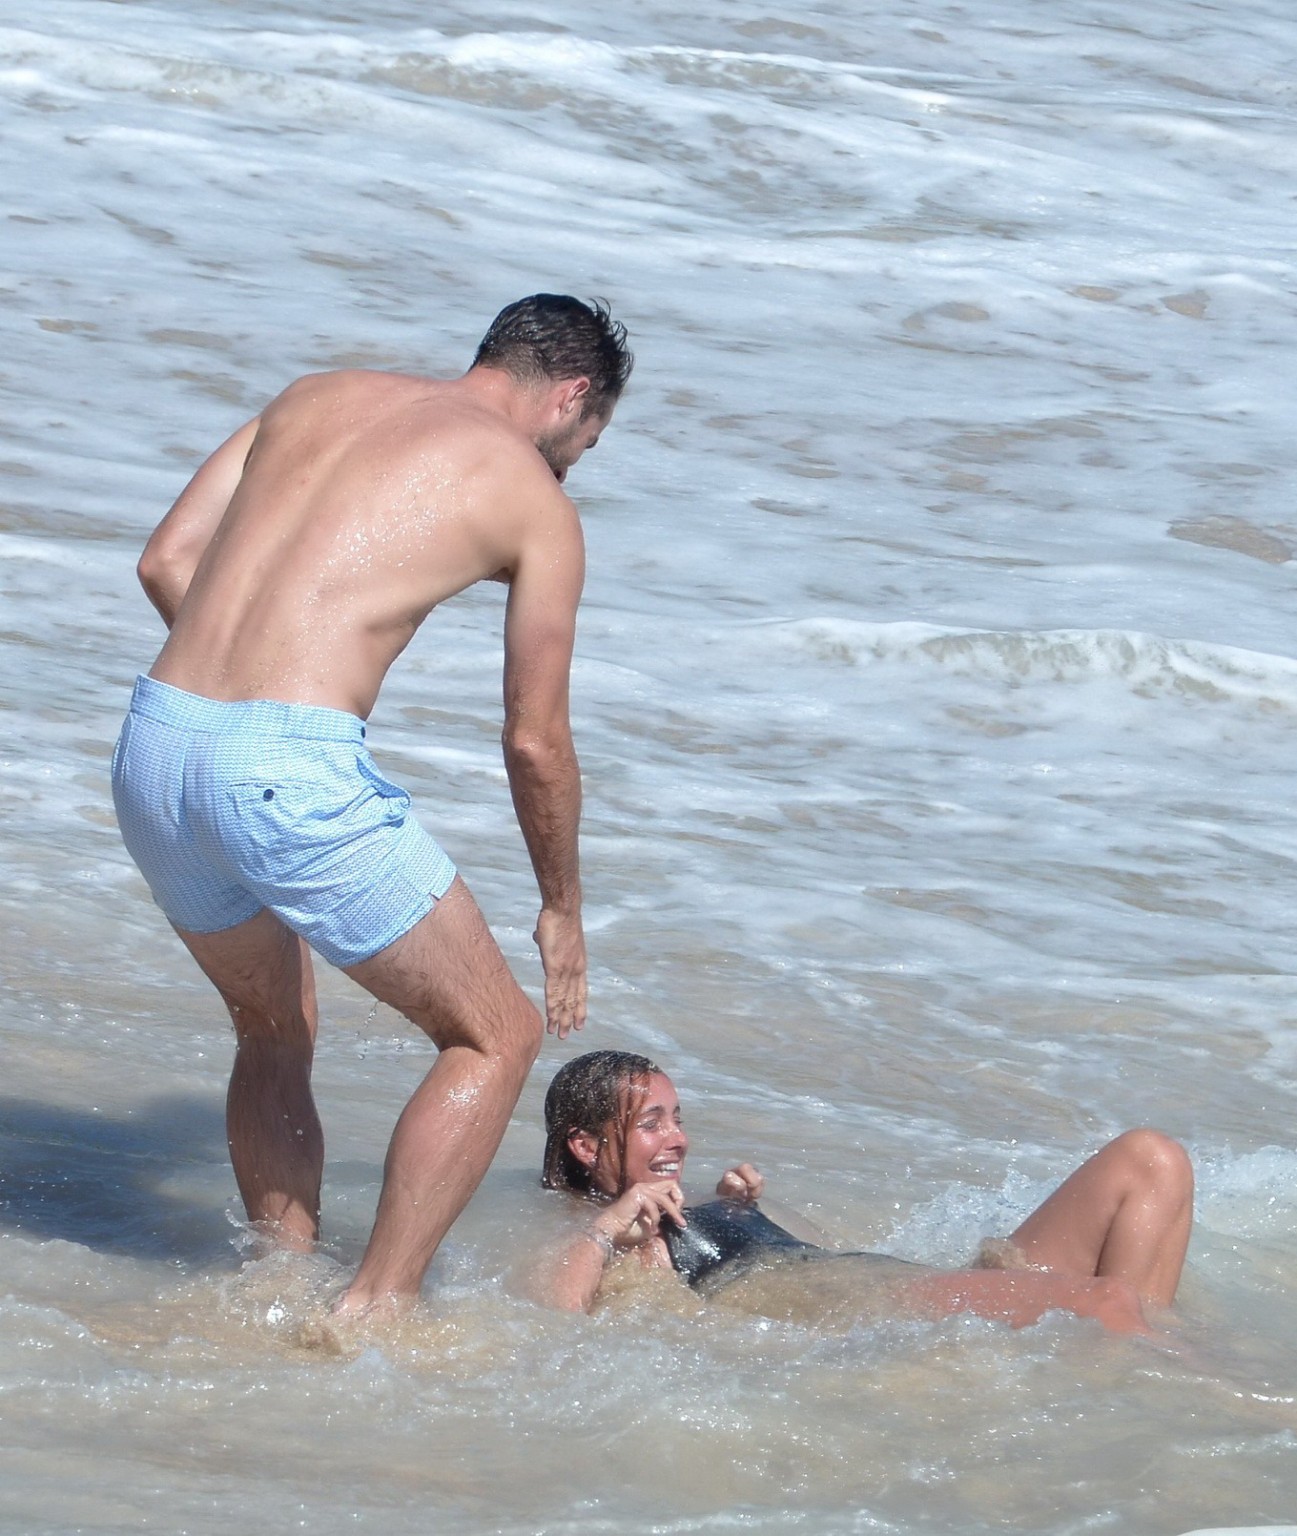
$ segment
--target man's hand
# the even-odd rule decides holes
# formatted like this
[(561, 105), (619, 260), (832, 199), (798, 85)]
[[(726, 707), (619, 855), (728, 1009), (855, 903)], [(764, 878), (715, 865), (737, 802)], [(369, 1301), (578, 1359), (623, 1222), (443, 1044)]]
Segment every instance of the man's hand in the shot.
[(716, 1193), (719, 1198), (733, 1200), (744, 1204), (755, 1203), (764, 1191), (765, 1178), (751, 1163), (744, 1163), (727, 1170), (718, 1183)]
[(573, 1030), (580, 1030), (585, 1022), (587, 1009), (587, 956), (580, 914), (563, 915), (542, 907), (533, 937), (539, 948), (545, 977), (545, 995), (547, 1031), (563, 1039)]

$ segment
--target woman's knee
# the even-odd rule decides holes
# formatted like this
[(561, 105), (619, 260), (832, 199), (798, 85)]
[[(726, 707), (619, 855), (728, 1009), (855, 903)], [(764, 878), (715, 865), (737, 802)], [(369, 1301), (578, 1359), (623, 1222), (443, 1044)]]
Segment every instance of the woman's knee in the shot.
[(1192, 1164), (1184, 1147), (1173, 1138), (1158, 1130), (1145, 1127), (1125, 1132), (1110, 1144), (1113, 1152), (1121, 1157), (1132, 1179), (1146, 1190), (1177, 1201), (1192, 1198), (1194, 1183)]

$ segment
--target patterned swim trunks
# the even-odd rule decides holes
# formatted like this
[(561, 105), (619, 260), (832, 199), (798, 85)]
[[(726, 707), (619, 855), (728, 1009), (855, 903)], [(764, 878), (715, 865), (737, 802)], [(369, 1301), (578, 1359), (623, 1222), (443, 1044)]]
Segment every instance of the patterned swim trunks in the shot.
[(123, 839), (166, 917), (183, 932), (212, 933), (234, 927), (267, 907), (333, 965), (348, 966), (369, 958), (410, 930), (448, 890), (457, 871), (448, 857), (411, 814), (409, 794), (380, 775), (364, 744), (365, 726), (360, 718), (339, 710), (271, 701), (220, 702), (141, 676), (113, 756), (113, 794)]

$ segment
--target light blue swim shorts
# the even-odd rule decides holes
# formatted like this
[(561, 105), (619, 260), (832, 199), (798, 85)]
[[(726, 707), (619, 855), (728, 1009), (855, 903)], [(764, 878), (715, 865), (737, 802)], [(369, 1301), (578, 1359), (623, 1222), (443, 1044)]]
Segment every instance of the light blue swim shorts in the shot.
[(180, 930), (208, 934), (236, 926), (266, 907), (337, 967), (367, 959), (411, 929), (448, 890), (457, 872), (451, 861), (410, 812), (410, 795), (381, 776), (364, 745), (365, 724), (345, 711), (271, 701), (221, 702), (194, 695), (147, 677), (139, 677), (113, 758), (113, 794), (123, 839), (163, 912)]

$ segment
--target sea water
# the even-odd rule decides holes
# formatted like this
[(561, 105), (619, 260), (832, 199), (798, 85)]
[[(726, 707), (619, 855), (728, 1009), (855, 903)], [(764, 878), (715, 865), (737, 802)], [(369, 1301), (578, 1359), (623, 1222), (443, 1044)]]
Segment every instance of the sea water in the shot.
[[(589, 8), (567, 0), (46, 2), (3, 17), (0, 544), (3, 555), (3, 1008), (0, 1012), (0, 1527), (6, 1532), (637, 1532), (1148, 1533), (1289, 1522), (1297, 1512), (1294, 882), (1297, 877), (1294, 443), (1297, 22), (1281, 0), (992, 0), (986, 5), (712, 0)], [(151, 904), (115, 833), (105, 767), (134, 675), (152, 661), (162, 630), (133, 579), (140, 545), (205, 454), (300, 372), (346, 365), (459, 373), (499, 307), (537, 289), (605, 296), (629, 327), (639, 363), (613, 428), (571, 477), (590, 548), (572, 698), (583, 776), (592, 1017), (580, 1040), (547, 1043), (492, 1172), (435, 1260), (417, 1318), (340, 1355), (312, 1346), (309, 1323), (363, 1250), (393, 1118), (431, 1060), (425, 1040), (327, 971), (316, 1083), (328, 1141), (324, 1249), (308, 1260), (258, 1256), (243, 1229), (221, 1125), (232, 1038), (220, 1007)], [(510, 1278), (548, 1216), (535, 1184), (541, 1098), (554, 1068), (586, 1045), (647, 1050), (672, 1071), (685, 1099), (698, 1187), (743, 1156), (834, 1242), (957, 1265), (1119, 1128), (1156, 1123), (1190, 1147), (1200, 1195), (1175, 1344), (1131, 1343), (1064, 1316), (1019, 1334), (987, 1321), (785, 1324), (648, 1304), (581, 1319), (539, 1311)], [(461, 867), (526, 989), (539, 996), (534, 890), (499, 759), (501, 589), (444, 604), (390, 674), (370, 741)]]

